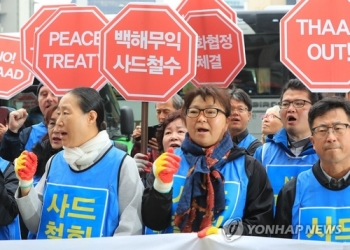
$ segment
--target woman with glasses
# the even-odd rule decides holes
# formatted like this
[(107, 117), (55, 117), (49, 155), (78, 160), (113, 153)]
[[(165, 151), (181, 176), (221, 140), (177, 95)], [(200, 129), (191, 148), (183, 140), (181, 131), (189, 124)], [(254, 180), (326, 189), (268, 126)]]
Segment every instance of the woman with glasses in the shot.
[(262, 143), (265, 143), (266, 139), (266, 135), (270, 135), (269, 134), (273, 135), (283, 127), (283, 125), (279, 116), (280, 108), (278, 105), (276, 105), (266, 110), (266, 113), (261, 117), (262, 121)]
[(147, 186), (144, 192), (142, 206), (142, 216), (144, 224), (150, 229), (164, 233), (183, 232), (183, 233), (198, 232), (198, 236), (202, 237), (209, 234), (218, 233), (218, 229), (223, 227), (228, 235), (238, 234), (266, 236), (266, 232), (256, 232), (250, 229), (255, 225), (272, 225), (272, 205), (273, 199), (272, 190), (264, 169), (255, 159), (247, 155), (244, 149), (234, 146), (228, 130), (229, 117), (231, 113), (230, 97), (226, 91), (215, 87), (203, 86), (186, 93), (183, 111), (187, 129), (186, 135), (181, 147), (175, 150), (171, 148), (160, 156), (153, 164), (153, 172), (147, 180)]

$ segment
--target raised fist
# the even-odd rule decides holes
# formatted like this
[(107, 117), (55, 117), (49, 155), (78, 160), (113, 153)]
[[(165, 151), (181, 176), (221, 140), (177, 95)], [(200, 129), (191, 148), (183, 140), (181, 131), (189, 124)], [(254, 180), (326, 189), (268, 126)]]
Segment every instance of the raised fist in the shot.
[(33, 178), (37, 168), (37, 157), (34, 153), (26, 151), (23, 151), (20, 156), (16, 159), (15, 160), (15, 171), (16, 175), (19, 180), (19, 186), (22, 188), (26, 188), (31, 186), (33, 182)]

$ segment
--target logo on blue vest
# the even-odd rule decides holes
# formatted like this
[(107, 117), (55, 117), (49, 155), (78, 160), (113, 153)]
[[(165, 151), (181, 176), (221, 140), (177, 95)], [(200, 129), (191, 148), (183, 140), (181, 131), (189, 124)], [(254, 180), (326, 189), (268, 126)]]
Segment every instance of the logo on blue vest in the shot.
[(76, 186), (60, 185), (49, 183), (47, 183), (44, 199), (42, 213), (37, 239), (41, 239), (81, 238), (101, 237), (104, 225), (108, 196), (108, 190), (104, 189), (90, 188)]
[(333, 242), (350, 242), (350, 207), (307, 207), (305, 208), (301, 208), (299, 212), (299, 224), (303, 229), (298, 232), (298, 239), (313, 240)]

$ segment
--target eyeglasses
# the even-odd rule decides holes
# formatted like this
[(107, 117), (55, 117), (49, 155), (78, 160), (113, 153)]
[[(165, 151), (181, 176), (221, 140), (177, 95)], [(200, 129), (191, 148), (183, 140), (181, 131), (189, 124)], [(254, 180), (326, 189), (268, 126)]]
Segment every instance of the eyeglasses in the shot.
[(275, 118), (279, 119), (280, 121), (281, 119), (281, 118), (273, 114), (265, 114), (261, 115), (261, 120), (268, 119), (266, 120), (271, 120)]
[(305, 103), (313, 104), (309, 101), (304, 100), (300, 99), (295, 100), (290, 102), (291, 101), (283, 101), (278, 103), (278, 105), (279, 105), (281, 109), (287, 109), (289, 108), (291, 103), (292, 103), (295, 108), (300, 108), (304, 107)]
[(193, 108), (188, 108), (186, 112), (187, 116), (191, 118), (197, 118), (202, 111), (203, 111), (204, 116), (207, 118), (215, 118), (218, 114), (220, 112), (226, 115), (225, 112), (217, 108), (207, 108), (203, 109)]
[(349, 128), (350, 124), (341, 123), (337, 123), (332, 126), (329, 127), (324, 125), (319, 126), (311, 129), (312, 133), (317, 137), (321, 138), (325, 137), (328, 133), (328, 131), (331, 127), (333, 132), (336, 136), (341, 136), (345, 134), (346, 133), (346, 129)]
[(247, 111), (249, 109), (244, 107), (232, 108), (231, 106), (231, 114), (232, 114), (236, 111), (239, 113), (243, 113)]

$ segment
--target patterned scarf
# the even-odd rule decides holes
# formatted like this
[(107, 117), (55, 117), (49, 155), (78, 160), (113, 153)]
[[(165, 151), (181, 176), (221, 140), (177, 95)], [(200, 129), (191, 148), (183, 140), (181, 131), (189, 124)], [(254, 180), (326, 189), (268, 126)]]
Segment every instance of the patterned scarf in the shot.
[(217, 144), (209, 148), (204, 151), (201, 147), (195, 144), (189, 137), (187, 133), (181, 147), (187, 161), (191, 167), (188, 172), (184, 187), (175, 215), (175, 225), (178, 226), (181, 232), (197, 232), (212, 224), (213, 217), (218, 213), (224, 210), (225, 206), (224, 179), (220, 171), (223, 166), (227, 161), (227, 157), (230, 153), (230, 151), (233, 146), (232, 140), (228, 132), (226, 132), (222, 140)]

